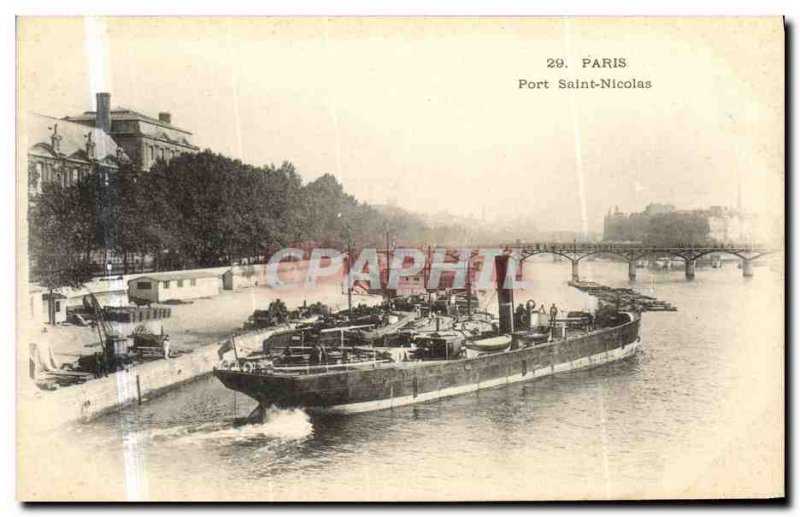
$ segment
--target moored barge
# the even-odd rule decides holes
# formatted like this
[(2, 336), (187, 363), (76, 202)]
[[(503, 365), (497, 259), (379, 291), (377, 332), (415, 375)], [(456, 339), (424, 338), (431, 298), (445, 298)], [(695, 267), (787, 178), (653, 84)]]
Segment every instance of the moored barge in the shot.
[[(587, 315), (583, 324), (575, 324), (580, 318), (568, 318), (558, 327), (555, 314), (551, 314), (549, 327), (530, 326), (525, 330), (514, 332), (512, 293), (499, 286), (500, 327), (494, 336), (476, 336), (456, 328), (443, 333), (433, 332), (421, 337), (422, 349), (412, 344), (399, 355), (379, 348), (368, 349), (346, 345), (344, 339), (348, 328), (330, 329), (341, 341), (328, 341), (327, 345), (315, 343), (298, 347), (306, 351), (306, 362), (299, 364), (271, 360), (273, 356), (223, 363), (212, 372), (227, 387), (247, 395), (259, 402), (250, 419), (262, 419), (267, 407), (302, 407), (313, 412), (336, 413), (353, 413), (392, 408), (534, 379), (560, 373), (594, 367), (627, 358), (636, 353), (640, 339), (640, 314), (633, 312), (614, 312), (611, 317), (597, 318)], [(507, 348), (496, 348), (494, 344), (508, 342)], [(290, 345), (285, 346), (286, 357), (290, 356)]]

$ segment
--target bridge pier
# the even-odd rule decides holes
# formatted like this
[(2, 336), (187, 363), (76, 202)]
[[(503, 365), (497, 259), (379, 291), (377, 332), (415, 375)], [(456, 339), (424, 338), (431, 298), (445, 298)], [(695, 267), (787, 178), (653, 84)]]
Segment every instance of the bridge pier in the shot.
[(685, 275), (687, 280), (693, 280), (695, 277), (695, 271), (696, 261), (687, 259), (685, 262)]
[(753, 275), (753, 266), (752, 259), (743, 259), (742, 264), (742, 269), (744, 278), (745, 277), (752, 277)]
[(574, 259), (572, 259), (572, 281), (574, 282), (578, 282), (580, 281), (579, 276), (579, 261)]
[(638, 262), (635, 260), (630, 260), (628, 263), (628, 274), (629, 280), (634, 281), (636, 280), (637, 270), (636, 263)]

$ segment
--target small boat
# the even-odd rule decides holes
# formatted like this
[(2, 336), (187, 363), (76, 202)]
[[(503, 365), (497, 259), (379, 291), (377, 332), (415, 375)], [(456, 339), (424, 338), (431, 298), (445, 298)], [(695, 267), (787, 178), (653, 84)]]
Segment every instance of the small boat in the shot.
[(522, 343), (528, 345), (533, 345), (547, 342), (550, 338), (550, 332), (537, 329), (533, 329), (529, 330), (515, 333), (515, 337)]
[(480, 352), (493, 352), (502, 351), (508, 348), (512, 340), (511, 334), (507, 334), (471, 341), (464, 346), (468, 349)]

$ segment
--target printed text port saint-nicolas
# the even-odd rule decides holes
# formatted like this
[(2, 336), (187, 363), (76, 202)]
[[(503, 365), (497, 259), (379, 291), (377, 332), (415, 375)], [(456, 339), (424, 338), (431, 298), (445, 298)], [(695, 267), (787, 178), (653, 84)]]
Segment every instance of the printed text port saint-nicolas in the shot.
[[(556, 79), (526, 78), (517, 79), (517, 89), (534, 90), (541, 90), (558, 89), (565, 90), (588, 89), (621, 89), (625, 90), (640, 89), (648, 89), (652, 87), (652, 81), (629, 73), (623, 76), (619, 75), (610, 75), (602, 76), (582, 74), (568, 75), (570, 64), (567, 59), (560, 57), (555, 57), (546, 59), (546, 68), (565, 73)], [(629, 68), (629, 61), (623, 57), (603, 57), (585, 56), (580, 59), (578, 67), (583, 72), (602, 71), (617, 72)]]

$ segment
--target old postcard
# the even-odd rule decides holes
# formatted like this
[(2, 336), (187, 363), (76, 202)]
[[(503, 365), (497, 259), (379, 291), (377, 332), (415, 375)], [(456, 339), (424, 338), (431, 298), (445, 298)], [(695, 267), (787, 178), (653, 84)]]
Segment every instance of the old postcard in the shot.
[(488, 501), (774, 498), (784, 497), (784, 21), (779, 17), (297, 17), (20, 17), (17, 21), (17, 499), (25, 501)]

